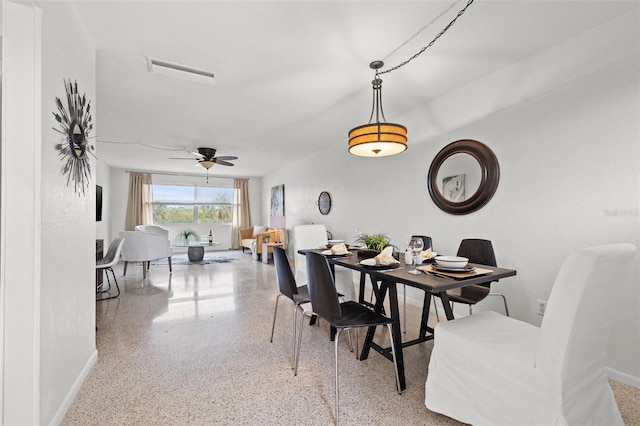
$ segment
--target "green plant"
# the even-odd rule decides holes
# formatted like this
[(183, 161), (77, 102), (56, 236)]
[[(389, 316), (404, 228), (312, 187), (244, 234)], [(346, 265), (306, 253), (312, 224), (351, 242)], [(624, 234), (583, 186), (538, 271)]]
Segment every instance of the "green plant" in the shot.
[(366, 248), (380, 252), (389, 244), (390, 239), (386, 235), (381, 233), (375, 234), (359, 233), (357, 236), (356, 243), (363, 244), (367, 247)]
[(364, 241), (366, 246), (371, 249), (378, 251), (382, 251), (388, 244), (389, 240), (386, 236), (382, 235), (372, 235), (367, 237), (366, 237)]
[(195, 231), (188, 228), (183, 231), (182, 231), (176, 236), (176, 240), (184, 244), (188, 244), (190, 239), (194, 239), (194, 242), (199, 242), (200, 238), (199, 234)]

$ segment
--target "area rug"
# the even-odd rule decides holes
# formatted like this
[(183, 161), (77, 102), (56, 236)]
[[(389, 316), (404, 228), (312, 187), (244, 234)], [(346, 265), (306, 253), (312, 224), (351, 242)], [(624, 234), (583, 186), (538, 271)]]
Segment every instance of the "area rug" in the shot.
[[(216, 263), (226, 263), (231, 262), (233, 258), (225, 256), (219, 256), (205, 253), (203, 260), (193, 262), (189, 260), (187, 254), (176, 254), (172, 256), (172, 265), (193, 265), (198, 264), (202, 265)], [(168, 258), (163, 259), (159, 259), (152, 261), (152, 265), (168, 265)]]

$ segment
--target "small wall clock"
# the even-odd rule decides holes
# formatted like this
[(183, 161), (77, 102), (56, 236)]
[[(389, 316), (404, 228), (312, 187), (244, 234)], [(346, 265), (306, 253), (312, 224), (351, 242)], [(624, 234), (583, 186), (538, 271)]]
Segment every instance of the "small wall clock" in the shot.
[(73, 178), (75, 192), (84, 194), (91, 176), (91, 170), (89, 161), (86, 153), (93, 154), (94, 147), (86, 142), (93, 127), (90, 109), (90, 102), (86, 98), (86, 94), (79, 96), (77, 82), (64, 81), (68, 106), (66, 110), (61, 100), (56, 97), (57, 112), (52, 112), (61, 129), (52, 128), (64, 136), (65, 142), (55, 145), (64, 164), (62, 174), (68, 174), (67, 186)]
[(330, 212), (331, 208), (331, 198), (329, 193), (325, 191), (324, 191), (320, 193), (317, 204), (320, 212), (322, 215), (326, 215)]

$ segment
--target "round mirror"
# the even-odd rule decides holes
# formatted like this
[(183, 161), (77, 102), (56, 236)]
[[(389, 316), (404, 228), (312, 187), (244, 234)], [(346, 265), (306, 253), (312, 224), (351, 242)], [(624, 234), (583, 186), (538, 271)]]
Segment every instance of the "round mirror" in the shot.
[(86, 140), (84, 131), (79, 123), (73, 121), (70, 126), (68, 135), (69, 139), (70, 149), (73, 154), (76, 158), (81, 158), (84, 156), (86, 149)]
[(444, 147), (435, 157), (428, 172), (428, 191), (433, 201), (439, 208), (447, 213), (461, 215), (473, 212), (481, 208), (488, 203), (495, 193), (499, 182), (499, 166), (497, 158), (491, 149), (479, 141), (471, 140), (459, 140)]

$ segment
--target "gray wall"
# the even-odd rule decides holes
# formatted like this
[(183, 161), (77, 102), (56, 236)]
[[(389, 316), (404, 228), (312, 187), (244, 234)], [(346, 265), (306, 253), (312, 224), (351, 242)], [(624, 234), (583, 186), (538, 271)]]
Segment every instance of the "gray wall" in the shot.
[[(575, 248), (615, 242), (631, 242), (640, 248), (639, 203), (639, 127), (640, 82), (638, 13), (633, 12), (446, 96), (428, 102), (403, 116), (394, 116), (390, 121), (407, 125), (410, 141), (408, 151), (398, 156), (376, 159), (353, 157), (347, 151), (347, 129), (341, 134), (320, 136), (327, 140), (341, 141), (308, 158), (263, 177), (263, 211), (268, 212), (269, 192), (272, 186), (285, 183), (285, 204), (288, 228), (301, 223), (325, 223), (335, 238), (351, 240), (357, 230), (388, 233), (393, 243), (403, 248), (410, 234), (431, 235), (436, 252), (454, 255), (461, 239), (473, 237), (492, 239), (500, 265), (518, 270), (518, 275), (493, 286), (505, 294), (514, 317), (539, 326), (542, 317), (536, 315), (536, 299), (547, 300), (557, 271), (564, 258)], [(463, 216), (451, 216), (437, 209), (426, 192), (427, 172), (436, 152), (452, 141), (467, 138), (480, 140), (492, 148), (500, 161), (501, 183), (492, 201), (479, 212)], [(636, 266), (627, 282), (618, 284), (615, 296), (618, 301), (608, 361), (612, 377), (640, 388), (640, 313), (639, 274)], [(329, 215), (321, 216), (315, 203), (322, 190), (332, 195), (332, 209)], [(499, 298), (490, 298), (476, 308), (501, 310)], [(419, 294), (414, 291), (407, 296), (419, 301)], [(391, 72), (386, 79), (402, 78)]]

